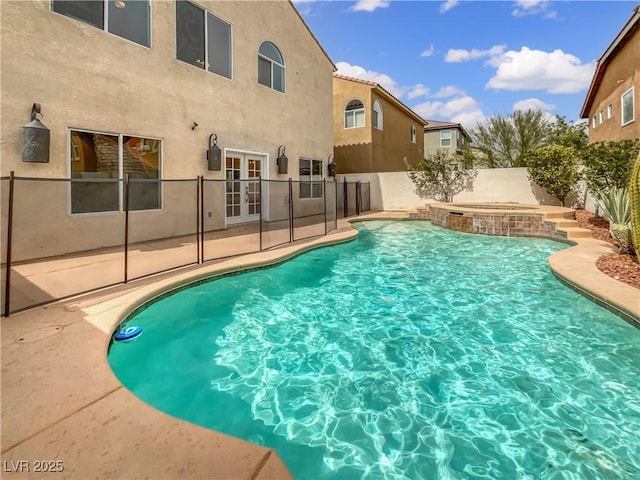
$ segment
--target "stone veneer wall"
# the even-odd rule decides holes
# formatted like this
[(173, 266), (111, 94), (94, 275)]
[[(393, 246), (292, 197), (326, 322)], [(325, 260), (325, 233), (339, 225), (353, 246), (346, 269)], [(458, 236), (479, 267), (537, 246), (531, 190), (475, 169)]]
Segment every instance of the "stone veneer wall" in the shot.
[(499, 236), (513, 236), (538, 237), (566, 241), (567, 237), (566, 232), (556, 231), (556, 224), (552, 222), (545, 222), (542, 214), (516, 214), (503, 212), (489, 213), (473, 213), (465, 212), (461, 215), (451, 214), (451, 210), (433, 207), (430, 210), (432, 224), (467, 233), (481, 234)]

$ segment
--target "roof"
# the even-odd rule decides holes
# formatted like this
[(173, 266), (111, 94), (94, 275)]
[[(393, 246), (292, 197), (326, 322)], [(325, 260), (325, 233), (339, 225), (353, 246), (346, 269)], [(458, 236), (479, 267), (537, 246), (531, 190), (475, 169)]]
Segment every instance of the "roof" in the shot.
[(424, 132), (431, 131), (436, 131), (445, 129), (456, 128), (460, 130), (470, 141), (472, 137), (460, 123), (446, 122), (434, 120), (427, 120), (427, 123), (424, 128)]
[(331, 64), (333, 68), (334, 72), (338, 69), (325, 50), (320, 43), (317, 38), (313, 33), (308, 25), (302, 16), (299, 12), (292, 0), (289, 0), (289, 3), (313, 39), (319, 47)]
[(633, 9), (634, 13), (609, 46), (604, 53), (602, 57), (598, 60), (595, 72), (580, 114), (580, 118), (588, 118), (594, 99), (598, 91), (608, 65), (617, 54), (637, 31), (640, 27), (640, 4)]
[(333, 76), (335, 78), (353, 82), (358, 83), (364, 84), (376, 88), (385, 96), (391, 101), (399, 106), (401, 110), (402, 110), (417, 121), (419, 123), (424, 126), (427, 122), (421, 117), (402, 102), (387, 90), (379, 84), (375, 82), (367, 80), (343, 75), (334, 73)]

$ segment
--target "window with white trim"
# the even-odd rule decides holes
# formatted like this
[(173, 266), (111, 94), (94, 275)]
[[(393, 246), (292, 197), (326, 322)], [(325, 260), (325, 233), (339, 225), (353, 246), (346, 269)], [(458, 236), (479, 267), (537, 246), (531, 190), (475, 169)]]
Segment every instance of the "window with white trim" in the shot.
[(52, 11), (86, 23), (146, 47), (150, 47), (150, 0), (107, 0), (52, 0), (51, 7)]
[(69, 160), (71, 176), (71, 214), (118, 212), (124, 210), (124, 191), (122, 179), (129, 175), (129, 210), (148, 210), (161, 208), (161, 163), (162, 141), (158, 139), (71, 129), (69, 133)]
[(364, 103), (357, 99), (349, 101), (345, 109), (344, 116), (344, 128), (352, 128), (363, 127), (365, 124), (365, 116)]
[(377, 99), (375, 102), (374, 100), (373, 111), (373, 126), (378, 129), (382, 130), (383, 128), (383, 113), (381, 104)]
[(634, 91), (634, 90), (634, 86), (629, 89), (621, 95), (621, 114), (622, 126), (623, 126), (634, 121), (635, 119)]
[(232, 42), (231, 25), (194, 4), (184, 0), (177, 0), (176, 5), (176, 45), (177, 59), (215, 74), (231, 79), (232, 71), (232, 57), (231, 48)]
[(602, 124), (604, 120), (604, 112), (602, 109), (599, 113), (599, 124)]
[(592, 128), (595, 128), (597, 123), (596, 117), (595, 114), (592, 118)]
[(410, 134), (411, 143), (416, 143), (416, 127), (413, 125), (411, 125)]
[(321, 160), (317, 160), (306, 158), (299, 158), (299, 179), (300, 183), (299, 198), (322, 198), (323, 194), (323, 178), (322, 174), (323, 170), (323, 163)]
[(440, 147), (443, 148), (447, 148), (451, 146), (451, 130), (441, 130), (440, 133)]
[(612, 104), (609, 104), (607, 107), (607, 119), (611, 119), (613, 115), (613, 109)]
[(283, 56), (278, 48), (271, 42), (265, 41), (260, 45), (258, 53), (258, 82), (263, 85), (284, 93), (285, 89), (285, 68)]

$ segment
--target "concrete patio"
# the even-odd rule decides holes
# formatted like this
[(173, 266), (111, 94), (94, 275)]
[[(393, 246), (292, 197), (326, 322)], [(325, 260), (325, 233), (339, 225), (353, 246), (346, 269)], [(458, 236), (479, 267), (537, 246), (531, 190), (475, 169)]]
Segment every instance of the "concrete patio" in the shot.
[[(275, 451), (173, 418), (147, 405), (121, 385), (112, 372), (107, 361), (108, 345), (115, 327), (135, 306), (165, 290), (200, 278), (279, 262), (312, 248), (349, 241), (358, 235), (347, 220), (340, 219), (336, 230), (329, 235), (301, 241), (275, 249), (191, 266), (19, 313), (2, 319), (2, 444), (3, 478), (191, 478), (280, 479), (292, 477)], [(550, 256), (549, 263), (556, 275), (593, 299), (616, 310), (629, 321), (640, 322), (640, 291), (604, 275), (594, 266), (598, 256), (614, 251), (609, 244), (586, 237), (573, 239), (576, 245)], [(368, 219), (407, 219), (406, 212), (381, 212), (348, 219), (357, 221)], [(34, 469), (48, 460), (56, 472), (45, 473)]]

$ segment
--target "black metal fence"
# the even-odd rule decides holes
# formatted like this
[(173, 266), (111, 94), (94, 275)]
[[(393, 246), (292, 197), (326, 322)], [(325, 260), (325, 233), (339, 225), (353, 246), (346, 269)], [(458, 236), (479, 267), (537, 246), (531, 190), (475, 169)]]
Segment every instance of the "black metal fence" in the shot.
[(156, 180), (128, 177), (123, 179), (81, 178), (39, 178), (17, 177), (12, 175), (0, 178), (1, 291), (3, 316), (29, 308), (182, 267), (238, 255), (263, 251), (299, 240), (325, 235), (337, 228), (338, 218), (369, 210), (368, 184), (352, 183), (284, 181), (258, 179), (208, 180), (201, 176), (194, 179)]

